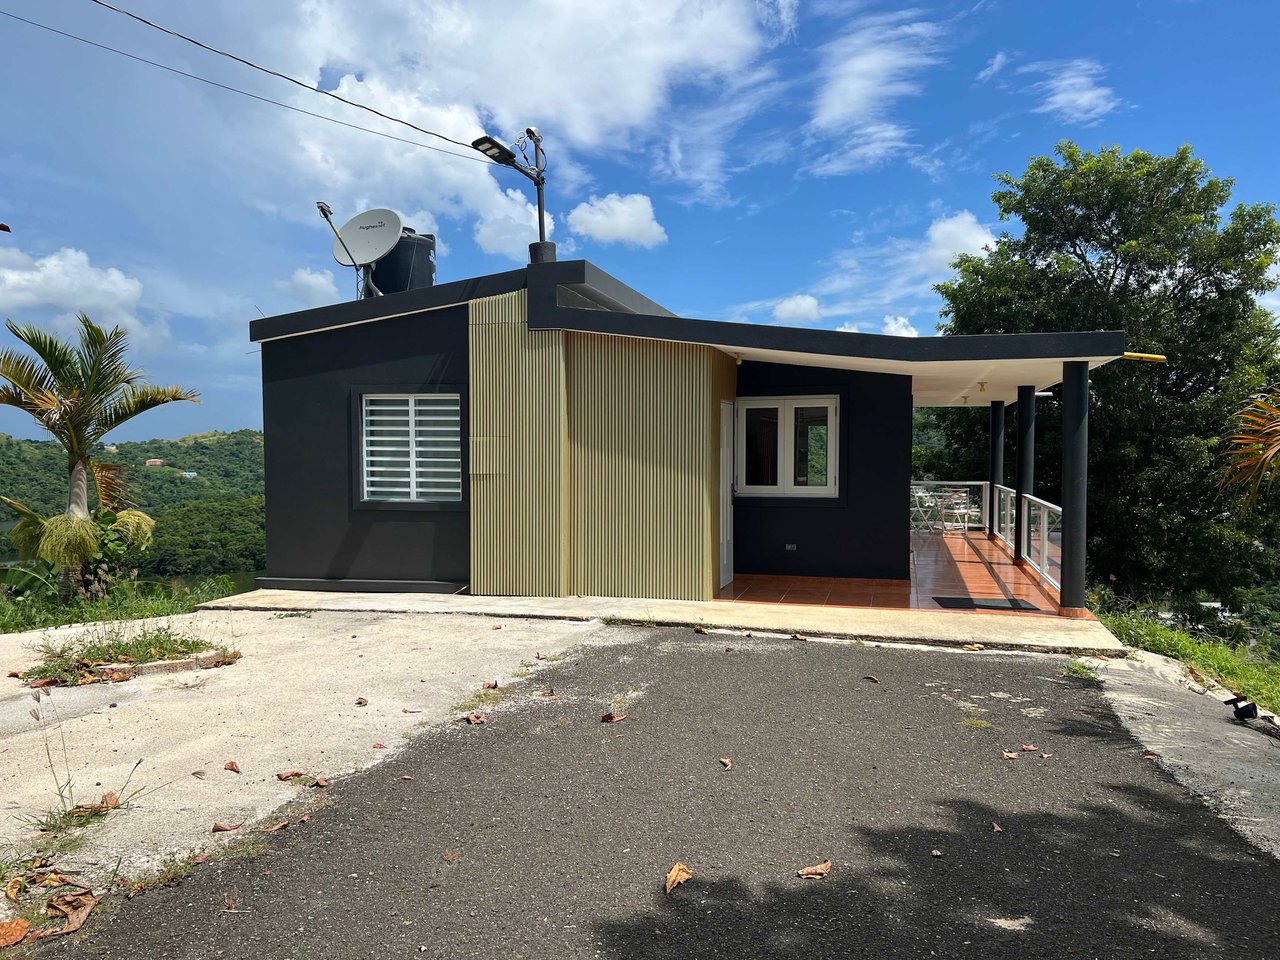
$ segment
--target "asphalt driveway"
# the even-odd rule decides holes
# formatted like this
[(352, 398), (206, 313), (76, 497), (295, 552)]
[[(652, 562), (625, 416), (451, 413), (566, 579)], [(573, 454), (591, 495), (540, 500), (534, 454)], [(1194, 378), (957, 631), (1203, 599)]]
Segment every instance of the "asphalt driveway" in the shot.
[[(258, 837), (259, 853), (205, 862), (178, 886), (145, 894), (93, 919), (80, 942), (49, 942), (48, 955), (93, 958), (323, 958), (382, 957), (604, 958), (1053, 957), (1280, 956), (1280, 863), (1257, 852), (1146, 758), (1096, 691), (1060, 676), (1061, 659), (703, 636), (687, 630), (616, 629), (618, 643), (585, 649), (533, 675), (479, 726), (456, 724), (422, 735), (389, 762), (335, 784), (309, 822)], [(694, 878), (665, 896), (661, 881), (677, 859), (690, 866)], [(826, 879), (799, 880), (797, 869), (831, 859)], [(611, 709), (627, 719), (602, 724)]]

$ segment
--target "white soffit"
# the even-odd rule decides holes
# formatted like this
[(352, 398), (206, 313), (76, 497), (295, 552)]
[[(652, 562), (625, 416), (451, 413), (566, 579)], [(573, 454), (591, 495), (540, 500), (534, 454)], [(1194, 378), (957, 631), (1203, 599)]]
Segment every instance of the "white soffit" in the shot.
[(723, 352), (747, 362), (754, 361), (911, 376), (914, 407), (953, 407), (966, 405), (983, 406), (995, 401), (1016, 402), (1018, 386), (1029, 384), (1043, 390), (1061, 383), (1064, 361), (1088, 361), (1091, 370), (1117, 358), (1112, 356), (962, 360), (944, 361), (908, 361), (733, 347), (716, 345)]

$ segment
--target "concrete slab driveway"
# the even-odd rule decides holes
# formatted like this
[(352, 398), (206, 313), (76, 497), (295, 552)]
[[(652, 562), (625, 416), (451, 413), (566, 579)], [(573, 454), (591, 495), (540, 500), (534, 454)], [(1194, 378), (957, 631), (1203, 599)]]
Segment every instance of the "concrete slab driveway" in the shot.
[[(482, 726), (449, 725), (418, 738), (388, 763), (338, 784), (310, 822), (266, 837), (263, 853), (204, 864), (178, 886), (140, 897), (93, 921), (82, 941), (50, 944), (54, 956), (108, 958), (349, 958), (353, 957), (636, 958), (1267, 957), (1280, 956), (1280, 865), (1252, 848), (1146, 758), (1096, 691), (1059, 676), (1063, 661), (1045, 656), (927, 651), (694, 635), (691, 631), (615, 628), (620, 644), (585, 649), (543, 671)], [(662, 880), (676, 860), (689, 865), (693, 878), (664, 895)], [(826, 879), (799, 879), (796, 870), (830, 859)], [(627, 714), (619, 723), (601, 723), (605, 711)]]

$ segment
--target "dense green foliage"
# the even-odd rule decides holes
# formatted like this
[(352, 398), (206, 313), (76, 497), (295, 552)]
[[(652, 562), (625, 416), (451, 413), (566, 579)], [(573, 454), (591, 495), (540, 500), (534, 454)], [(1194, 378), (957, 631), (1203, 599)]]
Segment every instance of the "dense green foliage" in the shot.
[[(264, 490), (262, 436), (260, 431), (243, 430), (230, 433), (206, 433), (173, 440), (156, 440), (100, 445), (91, 453), (96, 461), (119, 464), (125, 469), (137, 507), (153, 514), (165, 507), (194, 500), (261, 496)], [(66, 507), (66, 455), (55, 441), (22, 440), (0, 434), (0, 491), (47, 516)], [(163, 467), (144, 467), (146, 459), (165, 459)], [(183, 478), (182, 472), (196, 472), (195, 478)]]
[(1280, 711), (1280, 663), (1262, 653), (1243, 644), (1229, 644), (1213, 638), (1198, 638), (1183, 630), (1138, 613), (1103, 613), (1099, 619), (1126, 645), (1177, 659), (1194, 667), (1270, 711)]
[[(1223, 600), (1274, 575), (1276, 554), (1258, 545), (1276, 540), (1280, 509), (1245, 510), (1244, 492), (1222, 489), (1219, 441), (1244, 399), (1280, 377), (1275, 320), (1255, 299), (1276, 285), (1268, 276), (1280, 246), (1280, 227), (1269, 204), (1237, 205), (1224, 217), (1233, 182), (1213, 177), (1187, 146), (1168, 157), (1113, 149), (1090, 153), (1063, 142), (1054, 157), (1033, 157), (1022, 176), (1000, 175), (995, 199), (1001, 219), (1021, 221), (1021, 235), (1003, 234), (984, 256), (960, 256), (955, 280), (941, 284), (946, 335), (1123, 329), (1129, 350), (1167, 354), (1168, 365), (1117, 361), (1092, 374), (1088, 551), (1091, 577), (1126, 596), (1207, 594)], [(939, 411), (935, 420), (946, 442), (935, 468), (957, 479), (986, 476), (987, 410)], [(1056, 398), (1038, 404), (1036, 494), (1060, 502), (1060, 416)]]
[(23, 681), (51, 680), (64, 685), (76, 685), (96, 680), (95, 666), (105, 664), (142, 664), (165, 660), (183, 659), (198, 653), (214, 650), (224, 659), (230, 660), (238, 656), (233, 651), (192, 635), (179, 632), (166, 625), (149, 627), (135, 632), (115, 626), (70, 638), (48, 639), (40, 646), (41, 662), (22, 674)]
[(78, 597), (68, 602), (58, 602), (32, 595), (16, 597), (0, 593), (0, 633), (17, 632), (77, 623), (132, 620), (177, 615), (191, 612), (197, 604), (232, 594), (236, 588), (229, 577), (210, 577), (190, 589), (178, 585), (125, 582), (115, 584), (105, 597), (93, 599)]
[(143, 576), (176, 576), (257, 571), (265, 568), (264, 497), (257, 496), (239, 499), (213, 499), (182, 503), (160, 510), (157, 515), (157, 528), (150, 550), (139, 567)]
[[(171, 440), (156, 440), (97, 446), (93, 459), (122, 466), (138, 507), (152, 514), (157, 524), (148, 554), (133, 559), (143, 577), (198, 576), (259, 570), (265, 566), (262, 433), (244, 429), (230, 433), (208, 433)], [(64, 508), (66, 499), (65, 454), (54, 441), (20, 440), (0, 434), (0, 489), (39, 512), (54, 513)], [(0, 545), (0, 556), (13, 556), (13, 547), (6, 541)], [(164, 467), (145, 467), (146, 459), (165, 459)], [(197, 477), (182, 477), (183, 472), (195, 472)]]

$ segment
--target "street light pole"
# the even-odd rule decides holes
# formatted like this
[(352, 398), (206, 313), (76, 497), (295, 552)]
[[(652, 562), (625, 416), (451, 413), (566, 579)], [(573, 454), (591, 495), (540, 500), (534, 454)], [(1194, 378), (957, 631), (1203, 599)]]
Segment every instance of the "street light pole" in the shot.
[(545, 185), (545, 154), (541, 146), (542, 138), (537, 127), (526, 127), (525, 137), (534, 144), (535, 155), (533, 167), (518, 161), (514, 150), (488, 135), (482, 136), (473, 141), (471, 146), (498, 164), (513, 168), (532, 181), (536, 187), (539, 240), (529, 245), (531, 263), (551, 262), (556, 259), (555, 244), (548, 242), (546, 238), (544, 189)]

